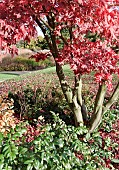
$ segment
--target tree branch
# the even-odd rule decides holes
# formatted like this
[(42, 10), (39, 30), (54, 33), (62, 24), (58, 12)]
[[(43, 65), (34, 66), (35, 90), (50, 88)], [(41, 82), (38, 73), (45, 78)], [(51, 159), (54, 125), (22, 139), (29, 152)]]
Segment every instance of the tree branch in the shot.
[(102, 115), (102, 112), (104, 99), (106, 91), (106, 86), (104, 82), (102, 85), (99, 85), (98, 93), (97, 93), (94, 109), (94, 114), (93, 112), (92, 116), (90, 120), (90, 124), (89, 131), (91, 133), (97, 128), (101, 121), (103, 113)]
[(50, 41), (50, 39), (47, 34), (46, 31), (46, 30), (42, 24), (37, 17), (33, 16), (32, 16), (35, 21), (41, 29), (45, 37), (49, 47), (52, 52), (53, 50), (53, 46)]
[(109, 100), (106, 104), (104, 108), (103, 109), (103, 114), (109, 109), (114, 102), (116, 102), (116, 101), (119, 97), (119, 82), (118, 82), (116, 87), (112, 95)]
[(75, 74), (75, 89), (77, 93), (77, 96), (79, 104), (82, 106), (82, 81), (81, 76), (76, 76)]
[(68, 43), (65, 38), (64, 38), (62, 34), (60, 35), (62, 36), (58, 36), (61, 38), (65, 45), (68, 45)]
[(77, 100), (79, 105), (81, 106), (81, 110), (83, 118), (84, 123), (87, 123), (88, 118), (87, 114), (88, 116), (87, 111), (87, 109), (83, 101), (82, 96), (82, 79), (80, 75), (79, 76), (75, 76), (75, 85), (77, 93)]
[(99, 88), (96, 96), (94, 108), (94, 114), (97, 112), (101, 104), (102, 105), (103, 104), (102, 101), (101, 97), (102, 95), (103, 90), (105, 93), (106, 91), (106, 87), (104, 83), (101, 85), (99, 85)]
[(53, 30), (52, 26), (51, 28), (50, 26), (46, 21), (41, 18), (40, 19), (48, 29), (52, 32)]
[(70, 40), (72, 44), (73, 35), (72, 32), (72, 27), (69, 27)]

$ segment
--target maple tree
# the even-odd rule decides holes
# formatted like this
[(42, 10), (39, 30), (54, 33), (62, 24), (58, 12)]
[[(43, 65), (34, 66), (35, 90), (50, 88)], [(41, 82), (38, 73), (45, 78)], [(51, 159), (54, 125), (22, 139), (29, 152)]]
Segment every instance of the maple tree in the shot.
[[(116, 54), (112, 47), (119, 46), (119, 41), (118, 37), (119, 33), (119, 13), (116, 8), (112, 9), (113, 4), (115, 5), (119, 3), (118, 0), (108, 2), (105, 0), (33, 0), (2, 0), (0, 3), (0, 48), (13, 55), (17, 53), (17, 49), (15, 45), (18, 41), (22, 39), (26, 41), (30, 41), (30, 38), (37, 35), (36, 26), (37, 24), (40, 27), (48, 44), (50, 50), (56, 62), (56, 70), (61, 86), (62, 90), (67, 101), (71, 109), (74, 114), (76, 126), (86, 124), (88, 124), (89, 128), (89, 132), (93, 132), (94, 130), (100, 123), (103, 115), (119, 97), (119, 79), (114, 90), (112, 91), (108, 101), (104, 105), (104, 100), (106, 91), (112, 89), (112, 78), (113, 74), (119, 75), (119, 67), (118, 63), (119, 59), (119, 54)], [(89, 74), (94, 71), (94, 81), (98, 83), (99, 87), (97, 93), (94, 106), (94, 111), (89, 121), (88, 119), (88, 111), (82, 97), (82, 76), (85, 74)], [(70, 64), (71, 69), (74, 71), (74, 87), (72, 88), (68, 83), (65, 78), (62, 66), (67, 63)], [(44, 59), (48, 56), (47, 55), (43, 55), (39, 53), (35, 56), (37, 60)], [(60, 43), (62, 46), (59, 47)], [(64, 34), (67, 33), (67, 36)]]

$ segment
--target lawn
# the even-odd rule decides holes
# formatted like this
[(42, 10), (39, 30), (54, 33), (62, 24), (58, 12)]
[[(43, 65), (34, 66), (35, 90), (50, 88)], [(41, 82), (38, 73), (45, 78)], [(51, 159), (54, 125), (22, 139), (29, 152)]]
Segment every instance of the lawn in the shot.
[(0, 81), (2, 81), (10, 79), (14, 79), (18, 77), (18, 75), (12, 74), (8, 74), (0, 73)]

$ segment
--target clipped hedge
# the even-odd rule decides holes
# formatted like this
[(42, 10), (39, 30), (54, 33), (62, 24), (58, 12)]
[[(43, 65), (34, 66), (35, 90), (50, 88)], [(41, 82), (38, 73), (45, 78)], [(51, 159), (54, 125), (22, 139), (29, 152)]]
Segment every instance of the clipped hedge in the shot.
[(36, 70), (36, 69), (39, 65), (40, 64), (35, 61), (31, 59), (25, 58), (20, 56), (18, 57), (17, 57), (13, 59), (13, 63), (14, 63), (19, 66), (19, 65), (23, 65), (24, 66), (24, 70), (32, 70), (30, 71), (35, 70)]
[(38, 63), (33, 60), (23, 57), (19, 56), (20, 57), (10, 58), (12, 57), (7, 57), (3, 58), (1, 63), (0, 64), (1, 67), (3, 71), (26, 71), (31, 70), (29, 71), (36, 70), (39, 65), (39, 63)]

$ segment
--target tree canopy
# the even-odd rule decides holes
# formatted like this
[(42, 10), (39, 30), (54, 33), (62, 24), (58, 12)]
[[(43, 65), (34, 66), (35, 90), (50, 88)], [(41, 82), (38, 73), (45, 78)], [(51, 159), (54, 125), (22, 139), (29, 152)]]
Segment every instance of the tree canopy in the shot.
[[(75, 74), (83, 74), (91, 72), (92, 70), (96, 71), (96, 81), (100, 82), (104, 80), (110, 80), (112, 73), (118, 72), (118, 68), (116, 65), (118, 60), (118, 56), (110, 47), (114, 46), (118, 44), (119, 26), (119, 14), (117, 10), (112, 10), (106, 1), (102, 0), (86, 0), (88, 1), (78, 0), (73, 1), (71, 0), (55, 0), (44, 0), (40, 1), (24, 0), (3, 0), (0, 4), (0, 22), (1, 20), (0, 29), (1, 29), (0, 36), (0, 48), (13, 53), (18, 52), (14, 46), (9, 46), (17, 43), (21, 38), (29, 41), (32, 36), (36, 36), (36, 29), (35, 25), (38, 24), (41, 28), (45, 35), (50, 31), (54, 35), (60, 38), (56, 42), (57, 44), (64, 40), (64, 44), (63, 48), (58, 51), (57, 62), (62, 63), (66, 62), (70, 63), (72, 69), (74, 70)], [(89, 33), (96, 34), (97, 38), (95, 43), (92, 42), (84, 36)], [(62, 35), (62, 30), (68, 28), (70, 36), (65, 39)], [(49, 39), (49, 43), (51, 44), (50, 39), (51, 38), (47, 36)], [(51, 49), (51, 51), (53, 47), (53, 43)]]

